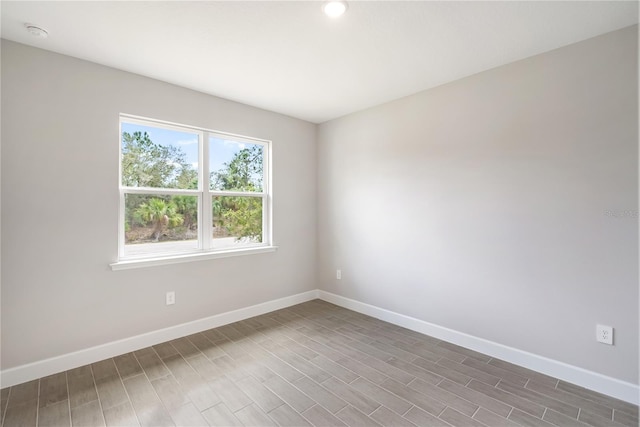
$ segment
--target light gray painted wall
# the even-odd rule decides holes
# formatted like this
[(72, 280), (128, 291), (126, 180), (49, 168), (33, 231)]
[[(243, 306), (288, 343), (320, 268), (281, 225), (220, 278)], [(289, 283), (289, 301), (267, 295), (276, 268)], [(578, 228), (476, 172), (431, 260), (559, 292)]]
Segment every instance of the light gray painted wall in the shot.
[[(95, 64), (9, 42), (2, 41), (2, 249), (2, 370), (9, 368), (220, 313), (295, 294), (316, 288), (316, 196), (315, 125)], [(118, 194), (118, 116), (122, 112), (273, 140), (274, 234), (278, 252), (150, 268), (112, 272), (107, 265), (117, 258)], [(177, 305), (165, 307), (164, 293), (175, 289)]]
[[(638, 180), (637, 27), (631, 27), (491, 70), (369, 110), (322, 124), (318, 130), (318, 272), (321, 289), (516, 348), (637, 384), (638, 380), (638, 217), (608, 217), (606, 211), (638, 211)], [(594, 341), (597, 322), (615, 327), (615, 346), (610, 347)], [(335, 269), (342, 268), (342, 281), (335, 280)]]

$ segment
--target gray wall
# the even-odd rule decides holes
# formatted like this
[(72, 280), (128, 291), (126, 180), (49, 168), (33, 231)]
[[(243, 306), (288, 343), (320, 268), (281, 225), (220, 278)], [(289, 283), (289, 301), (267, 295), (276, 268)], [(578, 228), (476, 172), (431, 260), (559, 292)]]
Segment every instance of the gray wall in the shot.
[[(318, 131), (318, 270), (320, 287), (324, 290), (516, 348), (638, 384), (638, 186), (637, 27), (631, 27), (462, 79), (412, 96), (320, 125)], [(615, 327), (615, 346), (610, 347), (594, 341), (597, 322)], [(342, 268), (342, 281), (335, 280), (335, 269)], [(633, 211), (630, 216), (610, 216), (626, 210)]]
[[(315, 271), (316, 183), (315, 128), (313, 124), (57, 54), (2, 41), (2, 315), (2, 370), (51, 357), (316, 288)], [(121, 112), (273, 140), (274, 236), (278, 252), (115, 272), (107, 266), (117, 258), (118, 214), (118, 121)], [(176, 290), (177, 305), (165, 307), (164, 295), (167, 290)]]

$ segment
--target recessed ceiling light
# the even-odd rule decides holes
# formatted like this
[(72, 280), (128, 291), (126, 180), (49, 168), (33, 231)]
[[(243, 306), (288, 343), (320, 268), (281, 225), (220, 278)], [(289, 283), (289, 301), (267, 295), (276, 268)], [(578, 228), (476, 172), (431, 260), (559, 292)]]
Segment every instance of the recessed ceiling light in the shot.
[(26, 23), (25, 26), (26, 30), (32, 35), (39, 38), (47, 38), (48, 36), (48, 32), (44, 29), (35, 25)]
[(347, 1), (342, 1), (337, 0), (331, 1), (326, 2), (323, 6), (323, 10), (326, 15), (332, 18), (336, 18), (344, 14), (348, 8)]

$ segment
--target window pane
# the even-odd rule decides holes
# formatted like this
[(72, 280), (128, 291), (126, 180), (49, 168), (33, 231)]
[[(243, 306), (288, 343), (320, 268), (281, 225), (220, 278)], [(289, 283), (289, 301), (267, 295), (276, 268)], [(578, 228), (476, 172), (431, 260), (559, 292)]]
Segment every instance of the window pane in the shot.
[(210, 147), (209, 155), (210, 175), (210, 189), (224, 191), (254, 191), (259, 192), (263, 191), (263, 145), (233, 141), (214, 137), (210, 137), (209, 141)]
[(213, 219), (212, 248), (223, 248), (253, 245), (262, 243), (262, 221), (263, 201), (261, 197), (216, 196), (212, 198), (212, 217)]
[(197, 196), (169, 195), (125, 194), (125, 241), (124, 256), (129, 257), (144, 256), (154, 254), (164, 254), (190, 252), (198, 248), (198, 234), (197, 223), (198, 201)]
[(185, 132), (125, 122), (121, 123), (122, 135), (122, 185), (131, 187), (198, 189), (198, 147), (199, 135), (195, 133)]

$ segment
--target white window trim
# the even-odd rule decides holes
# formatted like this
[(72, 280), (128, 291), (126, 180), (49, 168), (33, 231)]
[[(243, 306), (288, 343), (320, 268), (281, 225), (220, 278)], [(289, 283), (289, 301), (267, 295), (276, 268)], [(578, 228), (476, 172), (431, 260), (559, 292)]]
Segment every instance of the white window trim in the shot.
[(258, 246), (254, 247), (248, 247), (229, 250), (225, 250), (188, 253), (155, 257), (151, 258), (127, 259), (110, 264), (110, 268), (114, 271), (149, 267), (215, 259), (272, 252), (275, 252), (279, 246)]
[[(183, 125), (155, 119), (125, 114), (119, 114), (119, 193), (118, 260), (110, 264), (111, 270), (118, 270), (156, 266), (270, 252), (276, 251), (278, 247), (273, 245), (272, 214), (272, 175), (271, 158), (272, 142), (267, 140), (187, 125)], [(198, 190), (137, 187), (123, 187), (122, 182), (122, 121), (147, 126), (152, 126), (184, 132), (188, 131), (198, 134), (199, 142), (199, 160), (202, 164), (198, 171)], [(137, 194), (169, 194), (190, 195), (198, 197), (199, 208), (198, 215), (198, 248), (190, 252), (151, 255), (147, 257), (124, 257), (125, 235), (125, 194)], [(215, 137), (253, 144), (263, 145), (263, 192), (243, 192), (211, 190), (209, 186), (209, 175), (205, 172), (209, 171), (209, 137)], [(240, 196), (261, 198), (263, 202), (262, 244), (230, 248), (217, 249), (211, 247), (210, 225), (212, 220), (210, 209), (204, 206), (210, 206), (210, 199), (216, 196)]]

